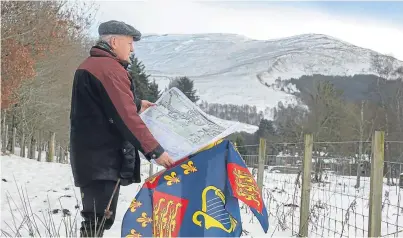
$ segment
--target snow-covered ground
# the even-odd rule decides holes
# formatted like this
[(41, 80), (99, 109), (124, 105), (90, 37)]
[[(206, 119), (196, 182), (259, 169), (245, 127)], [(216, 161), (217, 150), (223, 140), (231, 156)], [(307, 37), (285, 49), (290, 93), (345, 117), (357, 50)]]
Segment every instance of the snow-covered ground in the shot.
[[(267, 107), (276, 106), (280, 101), (286, 104), (296, 102), (293, 96), (272, 86), (277, 78), (288, 79), (292, 77), (297, 78), (305, 74), (309, 75), (316, 73), (327, 75), (352, 75), (362, 73), (374, 73), (370, 63), (372, 55), (377, 55), (379, 53), (359, 47), (329, 36), (317, 34), (308, 34), (273, 40), (262, 41), (258, 40), (252, 40), (242, 36), (229, 34), (191, 34), (189, 35), (157, 35), (145, 36), (136, 46), (135, 54), (144, 64), (151, 78), (155, 78), (161, 89), (168, 87), (170, 77), (187, 76), (194, 80), (195, 87), (203, 100), (209, 103), (234, 104), (239, 105), (247, 104), (252, 106), (256, 105), (257, 109), (263, 111)], [(289, 90), (297, 90), (290, 85)], [(396, 63), (403, 66), (402, 60)]]
[[(40, 162), (13, 155), (2, 155), (1, 160), (1, 189), (2, 193), (1, 230), (9, 231), (21, 223), (21, 215), (13, 202), (22, 210), (18, 189), (26, 191), (30, 202), (30, 210), (37, 215), (36, 220), (42, 235), (46, 235), (39, 219), (48, 223), (50, 216), (53, 220), (57, 227), (61, 225), (61, 234), (65, 231), (63, 220), (63, 210), (71, 215), (66, 217), (77, 221), (77, 226), (79, 226), (81, 219), (79, 212), (80, 207), (79, 190), (73, 184), (70, 165), (64, 164)], [(341, 176), (329, 173), (323, 176), (325, 183), (313, 184), (311, 192), (311, 208), (310, 237), (338, 237), (342, 236), (359, 237), (367, 236), (368, 225), (369, 177), (362, 177), (361, 189), (354, 189), (355, 177)], [(282, 174), (278, 173), (270, 167), (265, 171), (263, 197), (270, 216), (270, 225), (268, 235), (264, 233), (256, 219), (248, 209), (241, 208), (244, 229), (248, 232), (248, 236), (257, 237), (287, 237), (294, 236), (298, 231), (300, 195), (300, 186), (295, 184), (297, 174)], [(403, 190), (395, 186), (383, 186), (382, 235), (388, 234), (403, 230), (403, 204), (402, 200)], [(120, 226), (124, 213), (140, 188), (141, 184), (134, 184), (121, 189), (119, 202), (115, 224), (111, 230), (105, 232), (106, 237), (118, 237), (120, 233)], [(142, 172), (143, 181), (148, 175), (148, 163), (144, 161)], [(15, 223), (11, 214), (7, 200), (7, 194), (14, 199), (10, 202), (15, 218)], [(26, 234), (27, 230), (21, 229)], [(397, 236), (403, 236), (402, 232)]]
[[(23, 204), (20, 199), (18, 189), (22, 192), (26, 193), (29, 200), (29, 214), (36, 214), (35, 219), (42, 236), (48, 236), (45, 230), (46, 226), (42, 225), (40, 220), (49, 223), (50, 216), (56, 225), (56, 230), (60, 229), (61, 236), (65, 236), (65, 221), (69, 224), (76, 220), (77, 229), (79, 229), (81, 219), (79, 211), (80, 207), (80, 193), (73, 183), (70, 165), (66, 164), (40, 162), (13, 155), (1, 155), (1, 188), (2, 194), (1, 201), (2, 205), (1, 212), (1, 229), (13, 235), (12, 230), (20, 225), (23, 217), (20, 213), (23, 209)], [(124, 214), (140, 188), (142, 184), (133, 184), (133, 185), (122, 187), (120, 192), (115, 224), (112, 229), (105, 232), (105, 237), (119, 237), (122, 219)], [(258, 236), (262, 236), (266, 235), (256, 220), (250, 222), (252, 214), (246, 214), (245, 208), (243, 211), (243, 222), (245, 230), (250, 231), (249, 235)], [(148, 162), (144, 162), (142, 172), (143, 181), (148, 175)], [(10, 202), (12, 213), (10, 211), (7, 196), (11, 196), (12, 200)], [(21, 232), (24, 236), (28, 236), (27, 229), (23, 228)], [(70, 215), (63, 219), (63, 213), (70, 213)], [(15, 216), (15, 223), (11, 214)]]

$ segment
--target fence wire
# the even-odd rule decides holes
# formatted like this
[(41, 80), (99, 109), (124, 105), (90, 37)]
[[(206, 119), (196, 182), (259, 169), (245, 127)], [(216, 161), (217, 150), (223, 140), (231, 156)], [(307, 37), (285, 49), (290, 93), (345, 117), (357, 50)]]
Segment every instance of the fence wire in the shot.
[[(347, 141), (343, 142), (314, 142), (313, 146), (311, 176), (310, 200), (308, 233), (310, 237), (364, 237), (368, 236), (370, 185), (372, 149), (372, 141)], [(262, 190), (262, 195), (269, 215), (270, 223), (269, 236), (298, 236), (300, 223), (300, 212), (302, 181), (302, 166), (304, 158), (304, 143), (267, 143), (266, 154), (264, 165), (264, 182)], [(381, 237), (403, 237), (403, 141), (390, 141), (385, 143), (385, 154), (382, 205)], [(259, 160), (259, 145), (236, 146), (251, 173), (257, 179)], [(256, 223), (248, 207), (241, 203), (241, 214), (251, 215), (251, 219), (243, 219), (243, 226), (248, 223)], [(149, 162), (142, 160), (141, 173), (147, 177), (150, 169)], [(153, 173), (160, 171), (162, 166), (153, 165)], [(243, 234), (247, 235), (248, 231), (244, 230)]]
[[(270, 235), (276, 235), (280, 233), (283, 235), (297, 235), (299, 227), (299, 208), (301, 193), (301, 167), (303, 159), (303, 143), (272, 143), (267, 144), (266, 153), (264, 175), (264, 179), (262, 191), (262, 195), (270, 218)], [(249, 155), (242, 155), (245, 162), (255, 176), (256, 180), (259, 157), (258, 154), (254, 155), (249, 151)], [(255, 151), (259, 151), (257, 145)]]
[(381, 234), (385, 237), (402, 237), (403, 235), (403, 161), (403, 141), (387, 141), (385, 144), (385, 154), (384, 173), (382, 205), (382, 222), (381, 227), (382, 231)]
[[(314, 142), (312, 158), (310, 200), (308, 233), (310, 237), (368, 237), (369, 207), (372, 148), (372, 141), (347, 141), (345, 142)], [(267, 143), (264, 175), (263, 196), (270, 218), (270, 236), (285, 235), (298, 236), (300, 221), (301, 185), (302, 162), (304, 158), (304, 143)], [(403, 143), (399, 141), (385, 142), (385, 153), (384, 176), (382, 206), (381, 235), (387, 237), (403, 237), (403, 203), (402, 199), (403, 187)], [(247, 154), (241, 155), (256, 178), (259, 158), (257, 144), (254, 155), (250, 148)]]
[(352, 237), (362, 237), (367, 236), (368, 232), (369, 196), (370, 188), (370, 175), (371, 143), (367, 142), (347, 142), (343, 143), (339, 142), (314, 142), (313, 146), (311, 179), (309, 234), (313, 236)]

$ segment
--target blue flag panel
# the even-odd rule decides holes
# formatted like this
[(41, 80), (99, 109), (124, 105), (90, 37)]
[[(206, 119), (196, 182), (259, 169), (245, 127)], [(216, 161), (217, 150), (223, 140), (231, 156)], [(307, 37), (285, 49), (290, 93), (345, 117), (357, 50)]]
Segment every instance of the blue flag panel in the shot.
[(121, 237), (179, 237), (183, 236), (190, 237), (214, 236), (227, 237), (240, 237), (242, 230), (242, 224), (238, 200), (242, 201), (250, 207), (266, 233), (268, 228), (268, 215), (259, 190), (253, 178), (239, 154), (228, 140), (223, 142), (207, 150), (198, 153), (180, 162), (172, 168), (167, 170), (145, 182), (142, 188), (136, 196), (125, 214), (122, 224)]

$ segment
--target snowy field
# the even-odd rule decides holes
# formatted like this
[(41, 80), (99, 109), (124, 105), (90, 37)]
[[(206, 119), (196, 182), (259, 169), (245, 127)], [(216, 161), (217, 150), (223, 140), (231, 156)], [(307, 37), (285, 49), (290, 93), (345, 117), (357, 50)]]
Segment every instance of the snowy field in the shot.
[[(65, 236), (65, 225), (79, 228), (81, 218), (79, 212), (80, 206), (78, 189), (74, 187), (71, 172), (70, 165), (64, 164), (40, 162), (12, 155), (3, 155), (1, 159), (1, 188), (2, 194), (1, 229), (13, 235), (12, 231), (21, 224), (24, 207), (19, 196), (25, 190), (30, 203), (24, 205), (33, 215), (42, 236), (47, 236), (43, 222), (47, 224), (54, 223), (53, 235), (58, 229), (61, 236)], [(355, 177), (339, 176), (330, 173), (324, 176), (324, 183), (314, 184), (311, 193), (311, 220), (309, 228), (309, 237), (360, 237), (367, 236), (368, 224), (369, 177), (362, 178), (361, 189), (354, 189)], [(268, 235), (264, 233), (257, 220), (248, 209), (241, 208), (245, 236), (254, 237), (285, 237), (296, 236), (298, 231), (299, 217), (300, 192), (299, 183), (295, 183), (298, 174), (283, 174), (277, 173), (269, 168), (265, 174), (265, 183), (263, 193), (264, 200), (270, 216), (270, 224)], [(403, 205), (399, 206), (403, 190), (395, 186), (384, 186), (382, 221), (382, 235), (388, 234), (403, 230)], [(116, 221), (111, 230), (105, 232), (105, 237), (119, 237), (121, 221), (126, 210), (142, 184), (133, 184), (133, 185), (121, 188)], [(142, 171), (143, 181), (148, 175), (148, 165), (145, 161)], [(24, 235), (28, 235), (27, 224), (19, 231)], [(8, 203), (7, 196), (11, 196), (13, 200)], [(403, 232), (391, 236), (403, 236)], [(18, 191), (14, 178), (16, 180), (20, 191)]]
[[(46, 224), (54, 223), (56, 231), (60, 230), (60, 235), (65, 237), (65, 223), (69, 227), (75, 222), (78, 231), (80, 225), (81, 219), (79, 211), (80, 207), (80, 194), (78, 189), (74, 187), (72, 178), (70, 165), (66, 164), (40, 162), (12, 155), (10, 156), (1, 156), (1, 176), (2, 180), (1, 185), (2, 196), (1, 201), (2, 205), (1, 214), (1, 229), (6, 231), (14, 238), (13, 230), (21, 224), (24, 212), (24, 205), (29, 208), (29, 214), (33, 214), (40, 232), (41, 236), (48, 236), (45, 227), (42, 222)], [(119, 203), (115, 223), (111, 230), (105, 232), (104, 237), (120, 237), (120, 228), (123, 216), (132, 200), (135, 196), (140, 188), (142, 184), (133, 184), (133, 185), (122, 187), (119, 196)], [(263, 231), (256, 219), (251, 221), (252, 215), (243, 209), (243, 223), (245, 231), (250, 231), (249, 235), (254, 237), (267, 235)], [(22, 204), (19, 194), (23, 192), (28, 195), (29, 204)], [(22, 236), (28, 236), (29, 234), (26, 224), (20, 231)], [(146, 161), (142, 175), (143, 180), (149, 175), (145, 168), (149, 168)], [(13, 212), (11, 213), (7, 197), (11, 195), (10, 204)], [(50, 218), (55, 222), (50, 222)]]

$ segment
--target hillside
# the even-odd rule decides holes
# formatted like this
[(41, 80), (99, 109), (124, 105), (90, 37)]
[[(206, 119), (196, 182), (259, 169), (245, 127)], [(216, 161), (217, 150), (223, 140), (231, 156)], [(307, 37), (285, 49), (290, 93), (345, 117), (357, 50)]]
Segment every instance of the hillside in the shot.
[[(242, 36), (226, 34), (206, 34), (204, 35), (154, 35), (146, 36), (136, 46), (135, 52), (137, 57), (144, 62), (148, 72), (155, 78), (160, 87), (165, 88), (169, 82), (169, 77), (182, 76), (188, 76), (195, 81), (195, 86), (202, 99), (210, 103), (232, 104), (241, 105), (245, 104), (254, 105), (260, 110), (264, 111), (266, 107), (276, 106), (279, 101), (286, 102), (295, 102), (294, 96), (270, 86), (279, 78), (283, 79), (298, 78), (303, 75), (315, 74), (347, 76), (357, 74), (375, 74), (370, 65), (371, 57), (379, 54), (371, 50), (358, 47), (326, 35), (309, 34), (268, 41), (251, 40)], [(287, 91), (297, 90), (295, 86)], [(403, 65), (402, 61), (398, 61), (398, 65)]]

